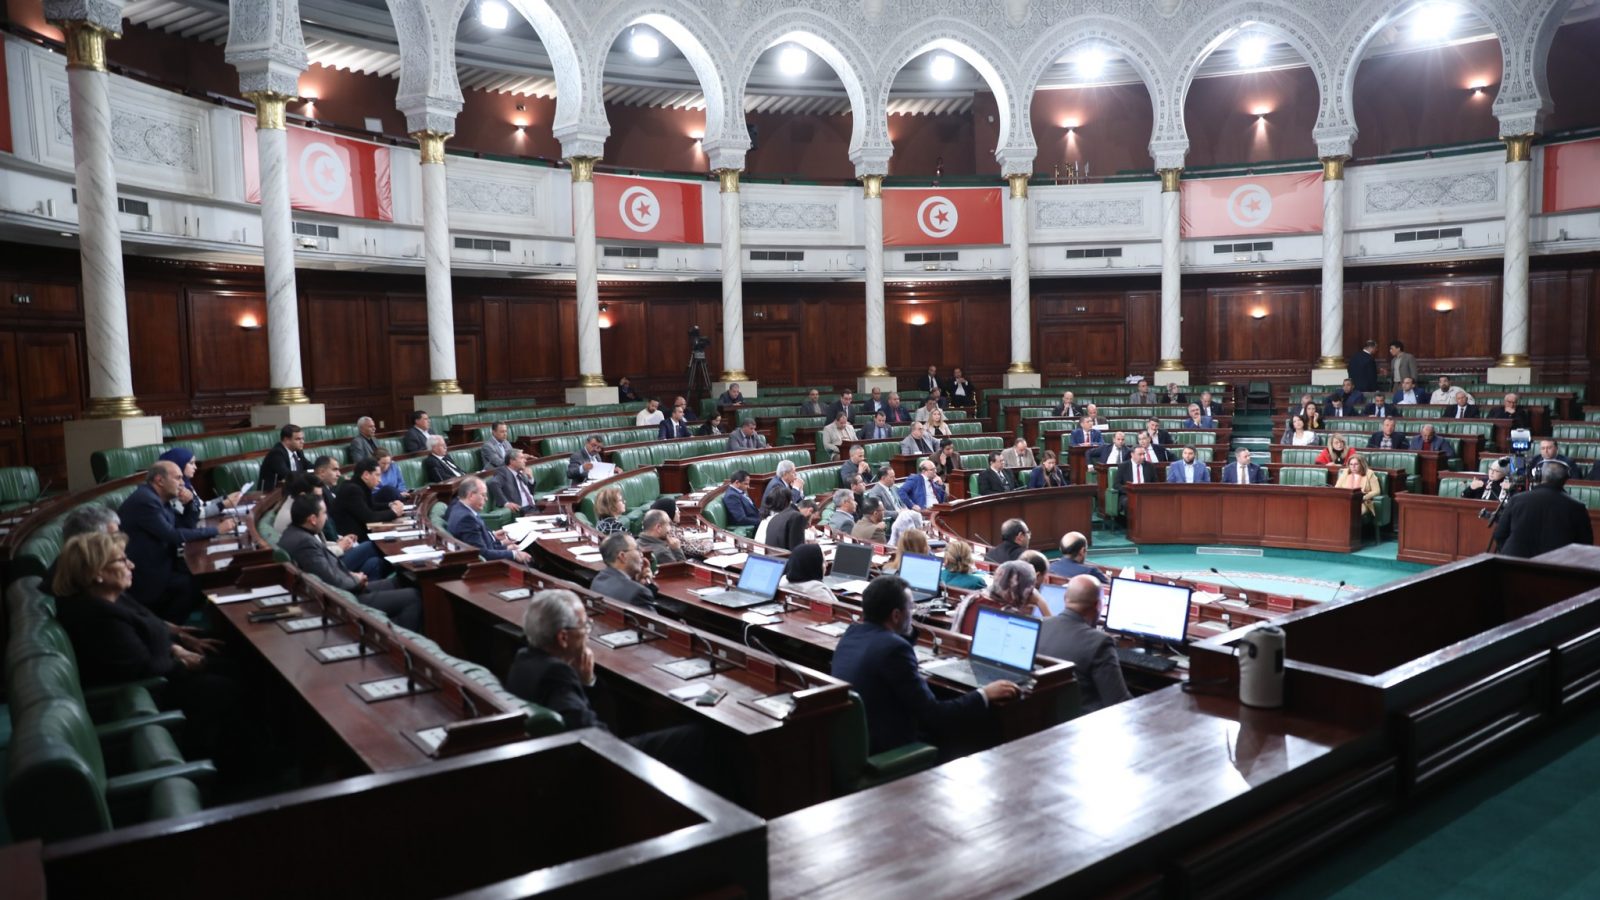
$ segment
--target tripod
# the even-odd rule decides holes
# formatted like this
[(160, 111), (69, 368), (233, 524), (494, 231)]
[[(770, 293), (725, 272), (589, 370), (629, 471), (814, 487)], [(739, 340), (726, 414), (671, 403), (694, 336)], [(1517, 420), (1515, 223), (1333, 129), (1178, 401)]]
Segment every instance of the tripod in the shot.
[(687, 382), (685, 396), (692, 404), (697, 400), (696, 391), (697, 387), (702, 388), (708, 398), (711, 392), (711, 383), (705, 353), (701, 351), (692, 351), (686, 372)]

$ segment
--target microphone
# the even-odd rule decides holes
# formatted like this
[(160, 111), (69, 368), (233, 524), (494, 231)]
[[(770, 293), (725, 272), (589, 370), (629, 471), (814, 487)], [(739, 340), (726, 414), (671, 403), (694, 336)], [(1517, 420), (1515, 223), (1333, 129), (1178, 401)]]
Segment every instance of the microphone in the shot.
[(1248, 592), (1240, 585), (1228, 576), (1215, 567), (1211, 567), (1209, 571), (1220, 578), (1224, 579), (1229, 584), (1237, 589), (1241, 592), (1241, 599), (1249, 606), (1261, 605), (1251, 601), (1248, 596)]
[(977, 541), (983, 544), (993, 546), (981, 533), (974, 531), (969, 533), (968, 537)]
[(1336, 589), (1328, 602), (1331, 602), (1337, 599), (1338, 594), (1342, 591), (1347, 584), (1346, 580), (1341, 580), (1338, 584)]
[(758, 650), (770, 656), (792, 675), (796, 678), (800, 687), (796, 690), (803, 690), (810, 687), (809, 680), (786, 660), (772, 651), (761, 641), (751, 633), (753, 625), (747, 623), (744, 629), (744, 638), (746, 645)]

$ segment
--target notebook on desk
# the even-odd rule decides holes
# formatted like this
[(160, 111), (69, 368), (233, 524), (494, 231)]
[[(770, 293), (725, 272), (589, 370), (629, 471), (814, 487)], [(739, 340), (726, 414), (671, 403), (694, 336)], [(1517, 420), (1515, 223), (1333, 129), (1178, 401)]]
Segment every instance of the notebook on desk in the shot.
[(925, 672), (974, 688), (980, 688), (992, 682), (1006, 680), (1022, 684), (1030, 682), (1042, 620), (981, 607), (979, 613), (968, 658), (946, 660), (927, 666)]
[(785, 567), (785, 560), (757, 555), (750, 555), (745, 562), (736, 587), (701, 594), (700, 598), (705, 602), (733, 609), (742, 609), (770, 602), (775, 595)]

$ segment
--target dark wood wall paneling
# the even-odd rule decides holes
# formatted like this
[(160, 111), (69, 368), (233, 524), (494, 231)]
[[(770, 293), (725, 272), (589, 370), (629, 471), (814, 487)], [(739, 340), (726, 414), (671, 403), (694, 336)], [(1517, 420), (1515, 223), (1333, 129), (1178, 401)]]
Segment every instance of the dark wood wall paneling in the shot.
[[(268, 388), (267, 329), (243, 330), (246, 315), (266, 324), (260, 269), (129, 258), (128, 299), (136, 392), (143, 409), (173, 419), (202, 418), (215, 427), (243, 421)], [(336, 422), (371, 414), (393, 429), (430, 379), (422, 276), (301, 271), (299, 275), (303, 373), (307, 391)], [(82, 413), (89, 388), (76, 253), (0, 244), (0, 409), (0, 464), (31, 464), (52, 478), (61, 472), (61, 423)], [(1301, 383), (1320, 353), (1320, 274), (1310, 271), (1186, 277), (1182, 301), (1183, 359), (1195, 379)], [(1402, 338), (1427, 370), (1484, 368), (1499, 354), (1500, 263), (1489, 259), (1471, 264), (1347, 269), (1344, 354), (1353, 354), (1364, 337)], [(570, 282), (459, 278), (454, 284), (458, 377), (464, 389), (483, 397), (531, 397), (557, 401), (578, 376), (575, 299)], [(1046, 376), (1111, 375), (1152, 371), (1159, 360), (1159, 281), (1141, 277), (1033, 280), (1033, 361)], [(746, 370), (763, 384), (852, 384), (865, 366), (864, 308), (860, 283), (745, 282)], [(933, 362), (946, 372), (959, 363), (981, 386), (998, 384), (1010, 361), (1008, 281), (890, 284), (886, 286), (887, 364), (896, 375), (913, 377)], [(713, 379), (722, 372), (720, 286), (716, 283), (604, 282), (603, 374), (612, 383), (626, 373), (643, 391), (670, 396), (684, 390), (689, 327), (697, 324), (712, 341), (707, 363)], [(1590, 360), (1600, 356), (1600, 254), (1533, 260), (1530, 349), (1539, 379), (1598, 384)]]

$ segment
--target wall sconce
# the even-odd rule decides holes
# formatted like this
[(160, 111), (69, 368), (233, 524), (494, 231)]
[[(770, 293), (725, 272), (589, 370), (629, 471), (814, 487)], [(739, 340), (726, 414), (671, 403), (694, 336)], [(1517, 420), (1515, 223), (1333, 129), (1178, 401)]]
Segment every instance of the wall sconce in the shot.
[(927, 318), (923, 313), (918, 313), (911, 316), (908, 321), (914, 327), (921, 327), (927, 325)]
[(238, 327), (244, 331), (255, 331), (261, 328), (259, 321), (255, 315), (251, 313), (244, 313), (238, 321)]
[(611, 318), (608, 312), (608, 308), (606, 304), (599, 305), (598, 327), (602, 329), (608, 329), (612, 327), (613, 323)]
[(1256, 307), (1251, 310), (1250, 315), (1252, 319), (1259, 320), (1266, 318), (1268, 315), (1268, 310), (1263, 307)]
[(1435, 301), (1433, 305), (1434, 311), (1441, 314), (1447, 314), (1453, 311), (1454, 307), (1453, 300), (1442, 298)]

